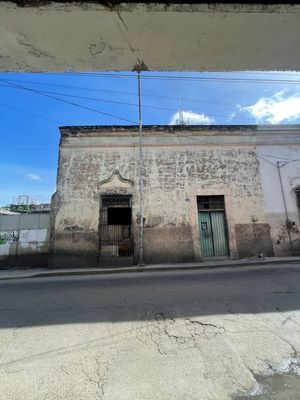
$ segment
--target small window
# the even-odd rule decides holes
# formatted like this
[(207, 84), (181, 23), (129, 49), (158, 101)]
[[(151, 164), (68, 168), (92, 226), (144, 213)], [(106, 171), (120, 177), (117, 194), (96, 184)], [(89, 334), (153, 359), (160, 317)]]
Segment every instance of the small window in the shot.
[(223, 210), (225, 209), (224, 200), (224, 196), (197, 196), (197, 202), (198, 210)]

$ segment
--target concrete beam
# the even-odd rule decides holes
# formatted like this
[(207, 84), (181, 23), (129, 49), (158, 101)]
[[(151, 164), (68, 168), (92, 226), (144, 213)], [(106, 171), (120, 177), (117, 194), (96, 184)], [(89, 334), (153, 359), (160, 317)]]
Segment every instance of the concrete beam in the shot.
[(142, 63), (144, 69), (171, 71), (181, 70), (192, 71), (280, 70), (300, 70), (300, 5), (272, 4), (196, 4), (128, 3), (104, 5), (99, 3), (50, 3), (37, 1), (33, 3), (22, 1), (23, 7), (11, 2), (0, 2), (0, 35), (1, 39), (0, 64), (0, 71), (56, 71), (73, 70), (80, 71), (131, 70)]

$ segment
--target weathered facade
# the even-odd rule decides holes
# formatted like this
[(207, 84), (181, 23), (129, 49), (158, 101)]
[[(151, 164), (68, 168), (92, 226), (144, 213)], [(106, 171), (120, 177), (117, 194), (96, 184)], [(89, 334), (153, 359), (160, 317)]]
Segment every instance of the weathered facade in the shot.
[[(264, 190), (261, 184), (261, 161), (257, 151), (265, 145), (269, 127), (262, 130), (256, 126), (145, 126), (144, 131), (144, 166), (143, 170), (145, 227), (144, 234), (144, 254), (146, 263), (195, 261), (208, 257), (223, 257), (240, 258), (263, 255), (271, 257), (274, 253), (274, 235), (271, 231), (272, 217), (268, 211), (266, 197), (268, 189)], [(102, 266), (110, 262), (114, 265), (121, 263), (136, 263), (138, 256), (140, 199), (139, 194), (139, 135), (137, 126), (123, 127), (94, 126), (90, 127), (61, 127), (61, 137), (57, 189), (52, 202), (52, 265), (60, 266), (71, 265), (87, 265)], [(277, 134), (277, 148), (281, 145)], [(293, 133), (294, 143), (297, 136)]]
[(264, 128), (260, 127), (257, 139), (257, 154), (264, 197), (265, 208), (268, 222), (271, 229), (271, 235), (275, 256), (300, 255), (300, 235), (299, 231), (300, 227), (299, 221), (300, 211), (300, 125), (281, 125)]

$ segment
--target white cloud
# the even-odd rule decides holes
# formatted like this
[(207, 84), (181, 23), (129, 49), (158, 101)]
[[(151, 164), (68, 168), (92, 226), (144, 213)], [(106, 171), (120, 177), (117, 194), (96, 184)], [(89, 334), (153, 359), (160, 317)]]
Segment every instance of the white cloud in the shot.
[(300, 118), (300, 92), (285, 98), (285, 91), (280, 91), (273, 96), (268, 98), (264, 97), (260, 98), (255, 104), (248, 106), (237, 106), (242, 111), (248, 112), (257, 122), (265, 122), (273, 124), (278, 124), (284, 122), (288, 122)]
[(237, 116), (237, 113), (235, 112), (231, 112), (228, 117), (227, 120), (227, 122), (231, 121), (233, 119)]
[(210, 125), (216, 122), (215, 121), (214, 119), (204, 114), (199, 114), (192, 111), (178, 111), (172, 116), (170, 120), (169, 125), (180, 125), (181, 123), (181, 115), (179, 114), (182, 114), (182, 119), (184, 124), (187, 125)]
[(31, 180), (36, 181), (41, 181), (43, 180), (39, 175), (30, 173), (25, 176)]

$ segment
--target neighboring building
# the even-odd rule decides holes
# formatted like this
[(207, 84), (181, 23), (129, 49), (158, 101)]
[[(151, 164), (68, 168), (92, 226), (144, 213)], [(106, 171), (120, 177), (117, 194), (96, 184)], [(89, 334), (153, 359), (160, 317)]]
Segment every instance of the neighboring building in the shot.
[(50, 228), (50, 213), (37, 213), (33, 214), (19, 213), (9, 213), (0, 214), (0, 268), (15, 267), (47, 267), (48, 263)]
[(22, 204), (16, 203), (18, 204), (11, 204), (5, 208), (8, 208), (10, 211), (18, 213), (42, 213), (40, 212), (49, 213), (50, 211), (50, 203), (32, 204)]
[[(300, 158), (299, 145), (299, 127), (286, 127), (230, 126), (144, 126), (144, 215), (145, 219), (144, 242), (145, 262), (150, 263), (191, 261), (214, 257), (240, 258), (258, 256), (272, 256), (278, 247), (271, 211), (265, 210), (270, 206), (269, 195), (280, 196), (280, 187), (275, 178), (268, 182), (269, 171), (257, 156), (271, 151), (275, 156), (284, 149), (287, 135), (293, 158)], [(139, 239), (139, 135), (137, 126), (83, 126), (79, 127), (62, 127), (60, 148), (57, 189), (52, 201), (51, 245), (53, 258), (52, 265), (100, 265), (137, 262)], [(295, 221), (294, 230), (299, 227), (299, 218), (296, 209), (296, 192), (290, 191), (294, 213), (289, 217)], [(277, 215), (282, 231), (286, 231), (284, 213), (281, 208)], [(300, 182), (299, 165), (294, 164), (293, 183)], [(295, 246), (300, 236), (295, 230)], [(261, 185), (261, 176), (265, 189)]]
[(8, 210), (4, 208), (0, 208), (0, 215), (18, 215), (18, 214), (17, 212), (13, 212)]
[(49, 203), (42, 203), (38, 204), (34, 204), (30, 206), (30, 213), (48, 213), (50, 212), (51, 204)]
[[(271, 228), (271, 234), (275, 256), (300, 255), (300, 235), (299, 230), (300, 226), (299, 222), (300, 210), (300, 125), (277, 125), (279, 126), (260, 127), (257, 140), (258, 142), (257, 151), (260, 167), (260, 173), (264, 196), (265, 206), (268, 222)], [(281, 176), (282, 187), (280, 182)]]

